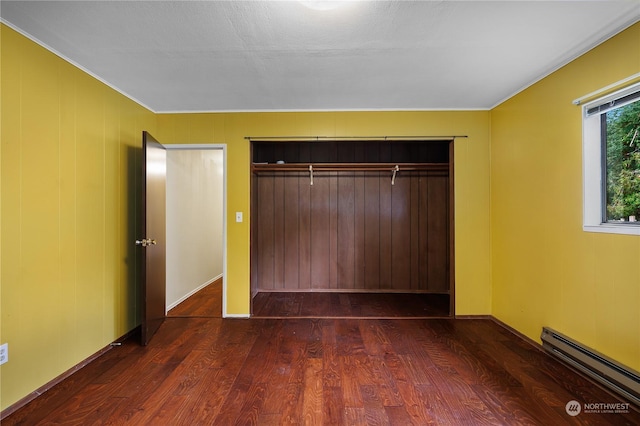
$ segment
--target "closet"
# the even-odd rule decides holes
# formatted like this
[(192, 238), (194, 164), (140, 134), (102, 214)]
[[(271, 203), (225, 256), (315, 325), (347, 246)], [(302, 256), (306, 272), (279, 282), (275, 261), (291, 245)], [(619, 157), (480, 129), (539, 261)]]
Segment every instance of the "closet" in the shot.
[(448, 294), (453, 308), (453, 139), (422, 140), (354, 139), (339, 140), (251, 140), (251, 280), (252, 296), (260, 292), (334, 292), (427, 293)]

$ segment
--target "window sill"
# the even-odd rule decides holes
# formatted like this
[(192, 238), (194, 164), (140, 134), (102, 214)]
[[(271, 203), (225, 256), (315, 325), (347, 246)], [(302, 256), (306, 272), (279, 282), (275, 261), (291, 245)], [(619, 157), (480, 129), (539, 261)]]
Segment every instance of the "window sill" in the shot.
[(634, 235), (640, 235), (640, 226), (621, 223), (621, 224), (604, 223), (600, 224), (590, 225), (584, 224), (582, 229), (586, 232), (607, 233), (611, 234)]

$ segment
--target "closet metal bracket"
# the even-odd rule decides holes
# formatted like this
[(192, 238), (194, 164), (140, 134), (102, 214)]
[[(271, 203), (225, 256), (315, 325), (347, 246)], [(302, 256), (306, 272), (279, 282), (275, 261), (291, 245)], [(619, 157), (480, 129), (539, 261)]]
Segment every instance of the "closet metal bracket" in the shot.
[(397, 164), (392, 170), (392, 176), (391, 185), (395, 185), (395, 182), (396, 174), (399, 170), (399, 166)]
[(314, 183), (313, 182), (313, 166), (311, 165), (309, 165), (310, 180), (310, 184), (312, 187)]

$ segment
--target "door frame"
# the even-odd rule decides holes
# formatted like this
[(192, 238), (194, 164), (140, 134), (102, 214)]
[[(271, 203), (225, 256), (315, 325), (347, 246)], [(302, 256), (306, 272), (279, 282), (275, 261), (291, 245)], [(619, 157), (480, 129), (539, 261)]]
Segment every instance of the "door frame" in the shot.
[(227, 148), (227, 144), (164, 144), (167, 151), (184, 150), (222, 150), (223, 156), (223, 221), (222, 225), (223, 241), (223, 247), (222, 251), (223, 255), (222, 297), (222, 318), (226, 318), (229, 317), (227, 310), (227, 231)]

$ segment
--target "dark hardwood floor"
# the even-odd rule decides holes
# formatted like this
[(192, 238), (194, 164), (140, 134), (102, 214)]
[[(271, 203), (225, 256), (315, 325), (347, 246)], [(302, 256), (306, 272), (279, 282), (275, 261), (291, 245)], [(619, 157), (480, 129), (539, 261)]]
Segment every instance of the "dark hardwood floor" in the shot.
[(170, 310), (167, 314), (168, 317), (201, 317), (222, 318), (222, 277), (191, 296)]
[[(188, 316), (185, 308), (167, 319), (149, 345), (143, 348), (134, 337), (126, 340), (4, 420), (2, 426), (54, 424), (75, 425), (102, 424), (162, 425), (278, 425), (291, 424), (344, 425), (559, 425), (567, 424), (610, 425), (640, 425), (640, 414), (632, 409), (628, 413), (614, 414), (582, 413), (573, 418), (566, 413), (565, 406), (572, 399), (586, 404), (619, 402), (616, 398), (548, 356), (536, 347), (489, 319), (223, 319), (204, 315)], [(205, 313), (217, 312), (198, 306)], [(204, 296), (198, 304), (210, 302)]]
[(260, 292), (253, 298), (253, 318), (375, 318), (379, 319), (396, 318), (444, 318), (449, 317), (449, 294), (400, 293), (383, 293), (361, 292), (355, 293), (341, 292), (337, 293), (321, 292)]

